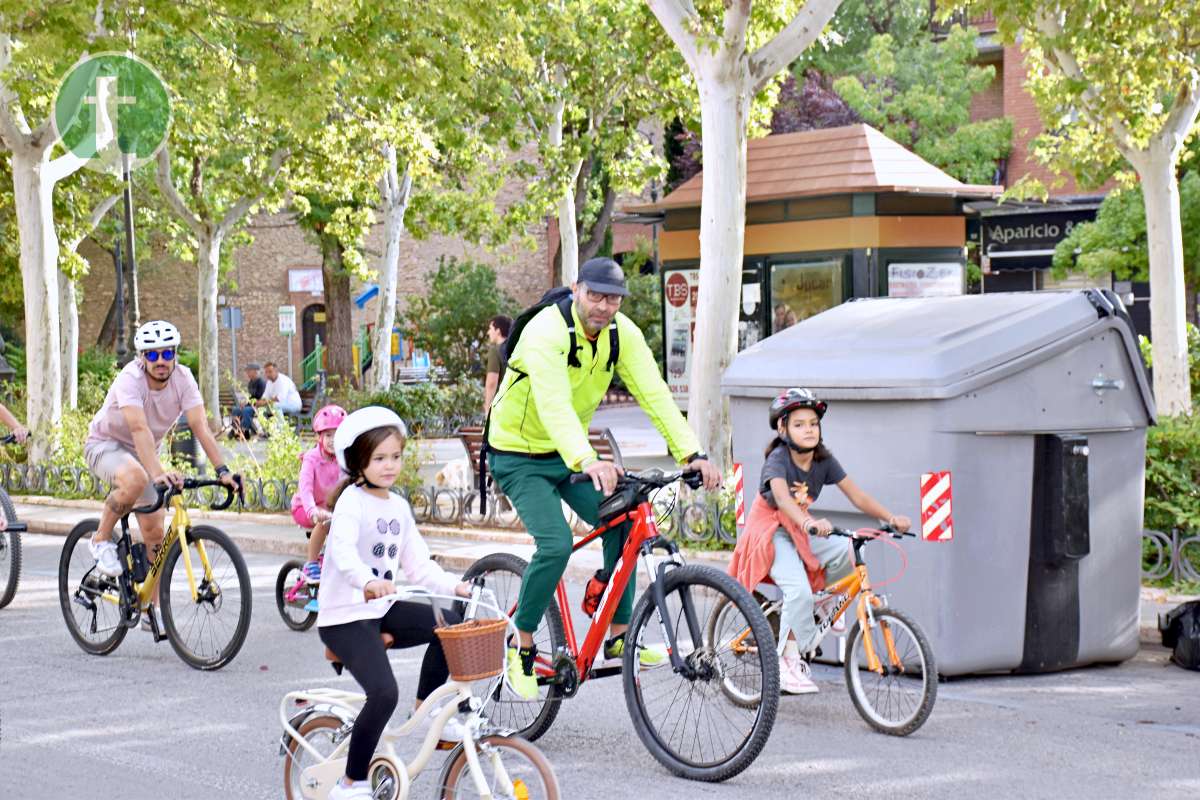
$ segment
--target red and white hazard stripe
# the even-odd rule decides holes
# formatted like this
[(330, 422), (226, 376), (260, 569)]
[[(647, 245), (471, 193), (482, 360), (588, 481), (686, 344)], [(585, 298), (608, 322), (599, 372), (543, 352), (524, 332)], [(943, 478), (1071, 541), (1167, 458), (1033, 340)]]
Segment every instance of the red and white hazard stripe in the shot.
[(950, 541), (953, 537), (951, 472), (946, 471), (921, 474), (921, 510), (922, 538), (928, 541)]
[(741, 463), (734, 463), (734, 470), (735, 487), (736, 503), (736, 525), (739, 530), (745, 526), (745, 512), (744, 489), (743, 471)]

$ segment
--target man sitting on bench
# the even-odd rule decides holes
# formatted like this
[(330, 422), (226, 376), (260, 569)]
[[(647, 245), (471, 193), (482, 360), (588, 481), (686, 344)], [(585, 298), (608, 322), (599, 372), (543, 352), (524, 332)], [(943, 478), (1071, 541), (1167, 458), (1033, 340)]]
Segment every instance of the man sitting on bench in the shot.
[(262, 398), (253, 402), (258, 407), (276, 408), (285, 415), (297, 416), (301, 413), (302, 403), (299, 392), (294, 382), (286, 375), (279, 372), (277, 366), (272, 362), (267, 362), (264, 367), (267, 384)]

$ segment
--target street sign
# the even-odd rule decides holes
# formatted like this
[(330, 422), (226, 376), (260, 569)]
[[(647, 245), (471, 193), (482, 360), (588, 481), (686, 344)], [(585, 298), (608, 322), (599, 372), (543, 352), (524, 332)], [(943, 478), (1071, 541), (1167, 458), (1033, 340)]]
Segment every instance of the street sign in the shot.
[(242, 313), (240, 307), (225, 306), (220, 309), (220, 325), (221, 329), (234, 330), (242, 329)]
[(296, 307), (293, 305), (278, 306), (279, 332), (283, 335), (293, 335), (296, 331)]

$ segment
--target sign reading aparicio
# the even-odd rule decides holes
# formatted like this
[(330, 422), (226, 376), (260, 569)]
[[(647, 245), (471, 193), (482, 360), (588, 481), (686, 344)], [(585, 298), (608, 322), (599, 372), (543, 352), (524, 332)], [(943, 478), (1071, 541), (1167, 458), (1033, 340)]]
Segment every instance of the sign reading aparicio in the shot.
[(993, 253), (1010, 251), (1051, 250), (1068, 235), (1077, 224), (1094, 220), (1095, 209), (1073, 209), (1065, 210), (1046, 211), (1030, 214), (997, 215), (985, 217), (983, 221), (985, 253)]

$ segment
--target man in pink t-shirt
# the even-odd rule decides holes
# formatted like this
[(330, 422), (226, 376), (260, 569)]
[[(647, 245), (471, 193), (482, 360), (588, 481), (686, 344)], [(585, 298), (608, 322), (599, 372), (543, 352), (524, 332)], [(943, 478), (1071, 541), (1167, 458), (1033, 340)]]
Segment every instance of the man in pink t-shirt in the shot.
[[(111, 386), (100, 409), (92, 419), (83, 453), (91, 472), (112, 486), (90, 546), (98, 571), (111, 577), (121, 574), (121, 565), (111, 536), (116, 522), (136, 506), (151, 504), (157, 499), (156, 485), (182, 485), (183, 475), (163, 468), (157, 453), (163, 438), (182, 415), (224, 484), (232, 486), (236, 483), (208, 426), (202, 398), (192, 372), (177, 363), (176, 356), (181, 337), (173, 324), (161, 320), (143, 324), (134, 335), (138, 356), (123, 368)], [(152, 561), (162, 544), (164, 509), (153, 513), (137, 515), (139, 528)]]

